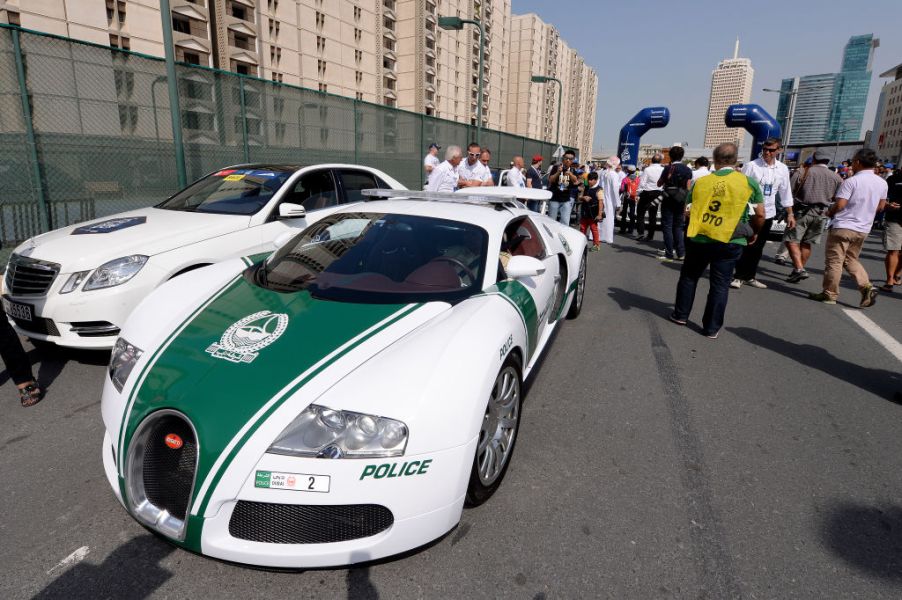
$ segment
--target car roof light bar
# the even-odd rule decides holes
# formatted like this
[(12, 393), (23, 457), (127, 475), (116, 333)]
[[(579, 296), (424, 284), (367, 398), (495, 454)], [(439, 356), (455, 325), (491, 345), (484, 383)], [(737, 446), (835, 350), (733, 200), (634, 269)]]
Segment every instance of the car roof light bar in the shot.
[(391, 198), (465, 204), (486, 205), (498, 208), (508, 205), (519, 207), (525, 206), (513, 195), (493, 195), (473, 193), (435, 192), (414, 190), (365, 189), (360, 192), (365, 198), (374, 200)]

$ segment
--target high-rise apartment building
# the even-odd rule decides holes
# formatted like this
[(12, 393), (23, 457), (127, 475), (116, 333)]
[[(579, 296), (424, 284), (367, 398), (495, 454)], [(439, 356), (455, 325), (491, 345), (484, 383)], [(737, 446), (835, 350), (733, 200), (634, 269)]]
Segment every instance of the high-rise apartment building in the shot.
[[(513, 16), (510, 24), (509, 71), (507, 102), (506, 130), (523, 136), (555, 142), (558, 135), (561, 145), (580, 149), (580, 156), (587, 160), (591, 155), (594, 136), (598, 81), (597, 75), (574, 50), (570, 49), (553, 26), (545, 23), (535, 14)], [(561, 81), (560, 88), (554, 81), (542, 84), (530, 82), (533, 75), (555, 77)], [(561, 94), (560, 134), (556, 132), (559, 89)]]
[[(530, 74), (556, 76), (564, 83), (560, 141), (589, 153), (594, 129), (597, 76), (576, 53), (568, 48), (554, 28), (541, 22), (535, 15), (519, 17), (511, 15), (511, 0), (170, 0), (175, 60), (281, 82), (475, 125), (478, 104), (482, 102), (483, 126), (553, 141), (558, 93), (556, 86), (529, 84)], [(159, 0), (67, 0), (63, 2), (37, 2), (29, 0), (0, 0), (0, 22), (157, 56), (164, 54)], [(480, 37), (478, 28), (467, 24), (459, 31), (438, 28), (439, 16), (455, 16), (483, 21), (485, 30), (482, 98), (478, 98)], [(200, 136), (208, 119), (201, 108), (189, 119)], [(522, 20), (530, 22), (530, 34), (512, 43), (512, 34)], [(524, 96), (509, 93), (515, 79)], [(542, 38), (539, 45), (532, 46), (532, 31)]]
[(874, 131), (874, 145), (877, 152), (880, 157), (898, 164), (902, 159), (902, 63), (880, 74), (880, 78), (892, 78), (883, 88), (883, 104), (878, 113), (880, 124), (879, 130)]
[(783, 79), (781, 87), (781, 95), (777, 112), (777, 119), (783, 129), (785, 143), (795, 145), (837, 141), (860, 140), (861, 128), (872, 74), (871, 70), (874, 50), (879, 46), (879, 40), (868, 34), (850, 38), (845, 48), (840, 72)]
[(704, 141), (704, 146), (710, 148), (726, 142), (730, 142), (741, 145), (745, 132), (742, 128), (728, 128), (725, 124), (724, 120), (727, 109), (730, 105), (749, 102), (751, 95), (754, 70), (749, 59), (745, 58), (739, 58), (739, 41), (737, 37), (733, 58), (721, 61), (712, 73), (712, 77)]

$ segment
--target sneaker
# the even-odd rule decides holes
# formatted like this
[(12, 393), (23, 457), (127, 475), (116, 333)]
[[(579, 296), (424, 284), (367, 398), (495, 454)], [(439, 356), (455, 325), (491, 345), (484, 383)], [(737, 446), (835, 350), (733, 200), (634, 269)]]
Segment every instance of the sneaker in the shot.
[(673, 263), (674, 259), (665, 255), (663, 256), (658, 256), (657, 259), (663, 263)]
[(754, 288), (761, 289), (766, 289), (768, 286), (765, 284), (753, 278), (754, 279), (744, 280), (742, 283)]
[(673, 313), (669, 317), (670, 321), (676, 324), (681, 325), (685, 325), (687, 324), (687, 320), (677, 318)]
[(678, 256), (673, 260), (680, 262), (684, 261), (685, 256)]
[(823, 291), (819, 293), (809, 293), (809, 299), (814, 300), (820, 302), (824, 304), (833, 305), (837, 304), (836, 300), (829, 297)]
[(791, 274), (787, 277), (786, 281), (792, 283), (798, 283), (803, 280), (809, 278), (809, 273), (805, 269), (797, 270), (794, 269)]
[(785, 265), (788, 263), (787, 258), (781, 255), (778, 255), (774, 257), (774, 262), (779, 265)]
[(662, 249), (658, 249), (660, 250), (657, 250), (657, 254), (661, 256), (665, 256), (666, 254), (666, 250)]
[(717, 339), (719, 334), (719, 331), (712, 333), (706, 333), (704, 334), (707, 338), (712, 339)]
[(869, 307), (875, 304), (879, 293), (877, 288), (870, 284), (868, 286), (861, 290), (861, 294), (862, 298), (860, 304), (860, 308), (864, 308)]
[(600, 247), (599, 245), (594, 245), (588, 250), (591, 252), (595, 252), (599, 251)]
[(733, 279), (730, 284), (730, 287), (734, 289), (740, 289), (742, 284), (742, 281), (738, 279)]

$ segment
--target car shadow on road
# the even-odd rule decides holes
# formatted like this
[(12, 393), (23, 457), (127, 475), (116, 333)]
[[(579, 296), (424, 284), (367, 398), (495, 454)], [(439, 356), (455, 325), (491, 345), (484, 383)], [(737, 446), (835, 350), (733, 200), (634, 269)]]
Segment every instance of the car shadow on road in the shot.
[(69, 600), (73, 598), (127, 598), (131, 600), (138, 600), (152, 596), (174, 574), (159, 565), (165, 557), (174, 551), (175, 547), (152, 535), (148, 534), (130, 540), (117, 548), (98, 565), (81, 562), (65, 571), (34, 596), (32, 600)]
[(857, 569), (879, 578), (893, 581), (902, 586), (902, 506), (885, 506), (881, 508), (857, 503), (843, 502), (832, 507), (823, 519), (821, 536), (825, 545), (836, 555)]
[(775, 337), (756, 329), (744, 327), (727, 327), (726, 329), (742, 339), (757, 347), (764, 348), (782, 355), (807, 367), (821, 371), (826, 374), (845, 382), (854, 385), (879, 397), (897, 403), (902, 403), (902, 375), (896, 372), (864, 366), (841, 359), (823, 348), (809, 344), (799, 344)]

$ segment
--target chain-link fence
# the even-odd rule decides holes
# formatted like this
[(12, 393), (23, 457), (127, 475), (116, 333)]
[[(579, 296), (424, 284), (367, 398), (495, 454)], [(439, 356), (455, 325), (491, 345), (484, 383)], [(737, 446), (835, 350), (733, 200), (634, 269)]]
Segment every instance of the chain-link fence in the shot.
[[(0, 234), (7, 248), (38, 233), (88, 219), (155, 204), (176, 191), (178, 178), (165, 64), (163, 59), (0, 25), (0, 171), (5, 190), (0, 202)], [(189, 181), (228, 165), (245, 162), (274, 162), (308, 164), (327, 162), (359, 163), (379, 168), (412, 188), (423, 185), (423, 157), (430, 143), (465, 145), (476, 136), (476, 127), (334, 95), (207, 68), (178, 64), (176, 70), (186, 170)], [(484, 128), (481, 142), (493, 152), (492, 167), (505, 168), (514, 155), (543, 155), (548, 163), (555, 145)]]

